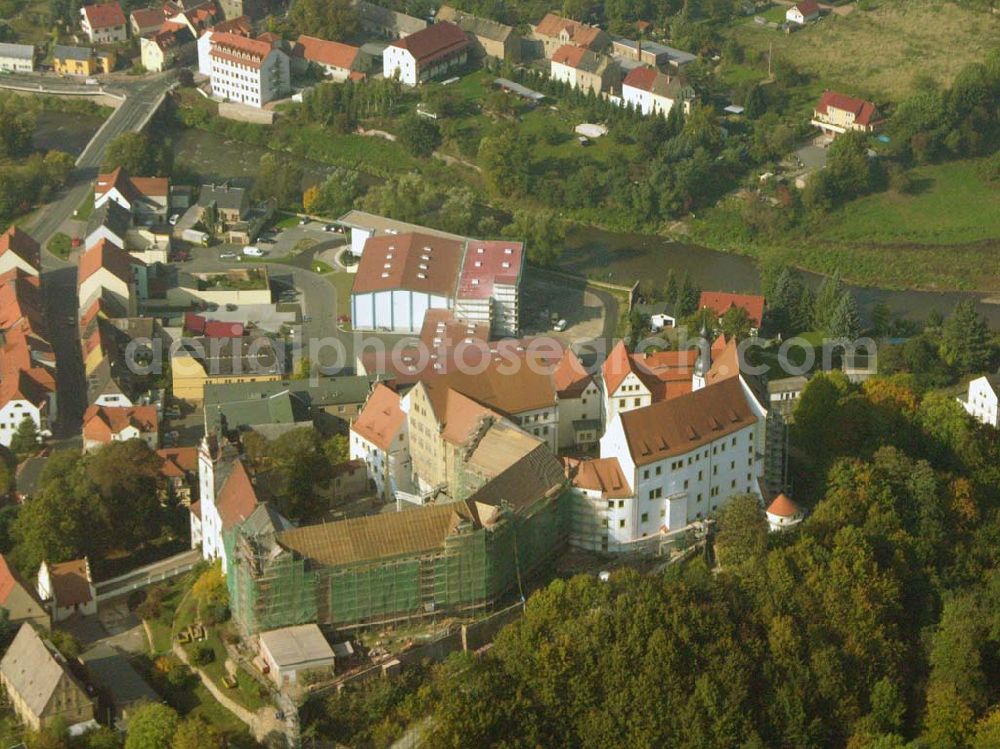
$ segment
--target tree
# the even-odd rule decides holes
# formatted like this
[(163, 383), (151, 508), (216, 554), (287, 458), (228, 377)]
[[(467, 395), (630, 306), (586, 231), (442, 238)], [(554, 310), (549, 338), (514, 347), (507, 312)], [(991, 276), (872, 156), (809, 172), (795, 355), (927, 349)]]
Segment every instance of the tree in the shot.
[(514, 214), (513, 219), (503, 232), (508, 236), (524, 240), (528, 261), (543, 267), (554, 266), (564, 250), (565, 228), (554, 212), (546, 210), (517, 209)]
[(349, 460), (349, 439), (344, 435), (334, 435), (325, 442), (323, 448), (329, 462), (334, 466), (341, 464)]
[(359, 31), (360, 25), (357, 10), (349, 0), (296, 0), (289, 12), (289, 18), (299, 33), (317, 36), (317, 37), (336, 41), (342, 41), (355, 35)]
[(303, 207), (306, 214), (336, 216), (342, 215), (352, 209), (356, 200), (363, 194), (364, 190), (360, 183), (359, 175), (356, 171), (337, 167), (319, 184), (311, 187), (303, 194)]
[(109, 540), (110, 544), (120, 544), (119, 548), (132, 548), (159, 535), (163, 516), (159, 498), (166, 486), (160, 471), (162, 460), (144, 441), (133, 439), (122, 442), (111, 442), (101, 448), (86, 461), (85, 467), (87, 479), (97, 491), (108, 528), (113, 530), (113, 536)]
[(40, 440), (40, 435), (33, 419), (29, 416), (25, 415), (14, 434), (11, 441), (10, 450), (21, 459), (37, 451)]
[(223, 749), (225, 744), (224, 738), (215, 727), (195, 715), (185, 719), (178, 727), (170, 749)]
[(727, 339), (734, 338), (738, 341), (744, 340), (749, 337), (753, 323), (747, 311), (744, 307), (733, 305), (722, 316), (720, 322), (720, 329)]
[(833, 338), (844, 338), (850, 340), (857, 338), (861, 331), (860, 316), (852, 293), (845, 290), (841, 295), (830, 319), (828, 331)]
[(441, 142), (441, 135), (440, 130), (436, 124), (428, 119), (414, 114), (406, 117), (400, 123), (400, 129), (398, 137), (400, 144), (412, 154), (421, 157), (429, 157)]
[(291, 518), (315, 518), (323, 513), (325, 506), (316, 494), (315, 489), (327, 486), (332, 476), (332, 466), (325, 453), (320, 433), (311, 427), (303, 427), (286, 432), (268, 444), (268, 454), (271, 469), (279, 480), (280, 489), (278, 493), (283, 505), (281, 510)]
[(191, 594), (200, 606), (220, 603), (224, 604), (228, 603), (228, 589), (219, 563), (215, 563), (199, 576), (191, 588)]
[(253, 185), (253, 195), (258, 200), (273, 200), (278, 207), (289, 208), (297, 207), (302, 195), (303, 168), (298, 161), (269, 151), (260, 158), (260, 165)]
[(107, 146), (103, 167), (106, 172), (120, 167), (130, 174), (136, 176), (152, 176), (168, 172), (169, 157), (167, 149), (170, 145), (159, 140), (155, 144), (146, 132), (126, 132), (115, 137)]
[(724, 568), (733, 568), (760, 558), (767, 549), (768, 524), (759, 500), (755, 495), (744, 494), (731, 497), (719, 514), (719, 528), (715, 543), (715, 551), (720, 565)]
[(530, 139), (522, 133), (517, 126), (508, 124), (482, 139), (478, 152), (479, 162), (489, 189), (496, 196), (503, 197), (528, 194), (530, 185), (531, 165), (531, 146)]
[(942, 359), (951, 367), (962, 374), (981, 371), (986, 367), (990, 357), (989, 330), (985, 320), (977, 313), (973, 300), (962, 300), (956, 306), (953, 312), (944, 323), (940, 348)]
[(180, 723), (179, 717), (175, 710), (164, 704), (154, 703), (140, 705), (130, 716), (128, 731), (125, 743), (125, 749), (171, 749), (176, 734)]
[(821, 283), (815, 299), (812, 318), (813, 328), (818, 331), (829, 332), (834, 317), (840, 304), (844, 290), (838, 269), (832, 276), (825, 277)]

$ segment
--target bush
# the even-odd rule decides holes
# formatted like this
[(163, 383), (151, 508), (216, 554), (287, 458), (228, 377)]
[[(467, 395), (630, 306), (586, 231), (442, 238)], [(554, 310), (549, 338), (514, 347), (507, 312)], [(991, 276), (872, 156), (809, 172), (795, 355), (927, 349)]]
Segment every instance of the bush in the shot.
[(53, 254), (64, 259), (69, 255), (71, 248), (71, 240), (69, 236), (61, 232), (56, 234), (48, 241), (47, 249)]
[(217, 602), (213, 602), (203, 606), (201, 610), (201, 616), (207, 626), (212, 626), (227, 621), (230, 615), (230, 611), (228, 607), (225, 603)]
[(210, 645), (202, 643), (194, 647), (192, 653), (192, 660), (196, 665), (203, 666), (210, 664), (215, 660), (215, 651)]
[(180, 664), (173, 667), (167, 674), (167, 682), (173, 688), (179, 690), (184, 690), (190, 687), (195, 677), (191, 669), (187, 665)]

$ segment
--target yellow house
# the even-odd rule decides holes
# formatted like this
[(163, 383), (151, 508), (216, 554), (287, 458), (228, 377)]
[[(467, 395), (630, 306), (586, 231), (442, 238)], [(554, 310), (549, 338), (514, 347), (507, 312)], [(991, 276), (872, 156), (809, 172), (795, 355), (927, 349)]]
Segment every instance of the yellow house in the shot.
[(282, 361), (270, 340), (263, 336), (256, 337), (246, 336), (239, 338), (200, 338), (186, 339), (183, 347), (174, 347), (171, 351), (171, 377), (173, 396), (195, 404), (201, 404), (204, 400), (205, 385), (218, 384), (269, 382), (281, 380), (283, 373)]
[(95, 51), (87, 47), (79, 47), (60, 45), (55, 45), (53, 52), (53, 68), (55, 72), (60, 74), (88, 76), (97, 74), (110, 73), (114, 68), (116, 59), (114, 52), (105, 50)]

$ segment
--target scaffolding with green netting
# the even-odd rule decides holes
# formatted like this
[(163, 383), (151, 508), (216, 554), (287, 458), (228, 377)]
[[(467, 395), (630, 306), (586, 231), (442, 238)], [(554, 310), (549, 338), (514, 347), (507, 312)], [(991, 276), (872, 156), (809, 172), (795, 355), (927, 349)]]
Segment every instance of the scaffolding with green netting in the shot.
[(226, 552), (230, 561), (228, 576), (233, 616), (246, 633), (311, 622), (337, 629), (373, 627), (439, 616), (468, 616), (496, 605), (513, 590), (523, 592), (524, 581), (563, 547), (567, 533), (567, 503), (562, 495), (538, 502), (534, 507), (519, 512), (503, 509), (498, 519), (485, 527), (466, 518), (447, 533), (439, 547), (412, 554), (372, 558), (341, 565), (322, 565), (282, 548), (274, 539), (248, 538), (235, 531)]

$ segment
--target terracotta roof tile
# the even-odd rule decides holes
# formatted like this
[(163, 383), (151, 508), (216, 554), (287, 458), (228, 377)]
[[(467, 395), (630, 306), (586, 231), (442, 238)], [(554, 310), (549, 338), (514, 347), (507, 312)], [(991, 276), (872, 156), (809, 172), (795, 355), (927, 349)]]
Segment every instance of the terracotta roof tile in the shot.
[(600, 491), (603, 498), (624, 498), (632, 496), (632, 491), (617, 458), (612, 457), (580, 461), (576, 466), (568, 466), (573, 486), (591, 491)]
[(405, 415), (400, 408), (400, 395), (380, 382), (373, 390), (364, 406), (351, 426), (351, 430), (384, 451), (388, 451), (393, 441), (405, 423)]
[(391, 45), (409, 51), (418, 65), (425, 65), (437, 59), (457, 52), (470, 46), (468, 36), (457, 26), (448, 22), (442, 22), (433, 24), (424, 29), (392, 42)]
[(781, 493), (767, 506), (766, 513), (780, 517), (792, 517), (801, 513), (801, 508), (783, 493)]
[(59, 607), (68, 607), (88, 603), (92, 600), (90, 585), (92, 581), (88, 560), (84, 558), (56, 564), (49, 564), (49, 574), (54, 597)]
[(711, 291), (702, 291), (698, 305), (700, 309), (709, 308), (721, 318), (731, 307), (742, 307), (747, 311), (750, 319), (754, 326), (759, 328), (762, 323), (765, 304), (765, 297), (758, 295), (750, 295)]
[(126, 20), (123, 11), (118, 3), (105, 3), (103, 4), (84, 6), (83, 11), (89, 24), (92, 29), (100, 29), (118, 26), (125, 26)]
[(450, 297), (455, 291), (463, 256), (463, 243), (456, 240), (417, 233), (408, 233), (397, 235), (378, 236), (367, 239), (355, 278), (352, 293), (357, 294), (392, 289), (404, 289)]
[(465, 258), (459, 280), (457, 298), (462, 299), (485, 299), (493, 296), (494, 286), (500, 284), (511, 286), (516, 285), (521, 273), (524, 256), (522, 243), (509, 241), (491, 241), (471, 240), (467, 243)]
[(13, 252), (37, 270), (40, 270), (40, 245), (26, 232), (12, 225), (0, 236), (0, 255), (7, 252)]
[(320, 64), (343, 69), (351, 70), (360, 52), (360, 48), (338, 42), (321, 39), (303, 34), (299, 36), (295, 50), (295, 56)]
[(104, 442), (112, 442), (114, 437), (129, 427), (134, 427), (142, 433), (153, 433), (158, 431), (158, 418), (155, 406), (141, 406), (119, 407), (91, 405), (85, 412), (83, 420), (83, 437), (88, 440)]
[(874, 103), (858, 98), (832, 91), (826, 90), (822, 95), (816, 107), (816, 111), (822, 114), (827, 114), (830, 107), (844, 111), (851, 112), (855, 115), (855, 122), (861, 125), (866, 126), (873, 124), (877, 116), (877, 109)]
[(216, 503), (216, 507), (222, 523), (222, 530), (227, 530), (248, 517), (254, 510), (258, 503), (256, 491), (248, 473), (242, 461), (237, 459), (231, 471), (220, 489)]

